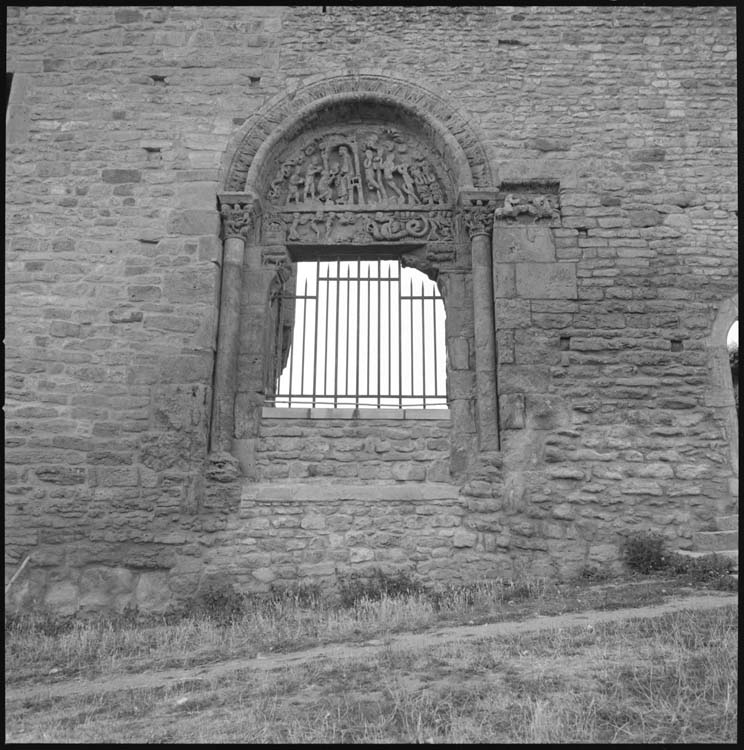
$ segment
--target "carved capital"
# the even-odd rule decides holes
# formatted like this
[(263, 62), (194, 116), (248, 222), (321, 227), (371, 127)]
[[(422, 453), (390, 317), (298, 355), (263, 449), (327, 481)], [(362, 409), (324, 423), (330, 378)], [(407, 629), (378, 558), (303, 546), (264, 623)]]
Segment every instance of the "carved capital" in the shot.
[(494, 209), (489, 206), (473, 206), (461, 209), (461, 214), (465, 228), (471, 240), (478, 235), (485, 235), (490, 237), (492, 232), (493, 227)]
[(226, 239), (233, 237), (237, 237), (246, 241), (254, 223), (251, 204), (241, 203), (225, 203), (221, 205), (222, 227), (223, 238)]

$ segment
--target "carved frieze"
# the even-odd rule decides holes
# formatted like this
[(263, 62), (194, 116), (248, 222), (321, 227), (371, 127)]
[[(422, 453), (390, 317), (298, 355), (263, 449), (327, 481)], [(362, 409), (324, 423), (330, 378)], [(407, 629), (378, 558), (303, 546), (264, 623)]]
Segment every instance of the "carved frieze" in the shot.
[(440, 209), (436, 210), (421, 208), (417, 210), (387, 210), (349, 211), (320, 209), (313, 211), (273, 212), (264, 218), (264, 236), (275, 242), (310, 244), (362, 244), (403, 241), (451, 241), (453, 237), (453, 213), (451, 209)]
[(557, 184), (536, 185), (527, 184), (502, 185), (501, 191), (498, 196), (494, 217), (495, 221), (510, 223), (531, 223), (546, 222), (551, 224), (560, 222), (560, 214)]

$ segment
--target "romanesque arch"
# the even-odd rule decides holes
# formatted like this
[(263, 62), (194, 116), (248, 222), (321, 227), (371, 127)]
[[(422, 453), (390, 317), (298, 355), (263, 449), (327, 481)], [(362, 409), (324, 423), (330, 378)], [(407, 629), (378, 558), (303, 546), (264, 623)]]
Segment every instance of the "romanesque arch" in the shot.
[[(474, 382), (451, 395), (454, 429), (486, 451), (498, 448), (497, 407), (491, 259), (491, 231), (496, 193), (485, 148), (470, 120), (450, 106), (443, 97), (419, 85), (377, 73), (338, 74), (315, 80), (286, 95), (272, 100), (236, 134), (223, 164), (219, 200), (223, 223), (223, 267), (210, 446), (213, 453), (232, 453), (248, 475), (263, 402), (266, 297), (279, 269), (321, 246), (394, 257), (438, 277), (446, 305), (467, 306), (460, 314), (448, 315), (447, 341), (452, 366), (468, 372)], [(336, 181), (332, 191), (327, 187), (330, 178)], [(471, 324), (474, 313), (480, 324)]]
[(271, 99), (261, 111), (246, 121), (230, 142), (221, 168), (220, 182), (225, 191), (242, 191), (255, 182), (254, 176), (261, 170), (267, 154), (280, 139), (290, 140), (295, 134), (312, 125), (314, 116), (330, 103), (344, 101), (373, 102), (383, 107), (387, 105), (396, 109), (399, 115), (417, 121), (424, 129), (431, 128), (430, 139), (441, 144), (460, 173), (457, 182), (462, 187), (493, 188), (493, 176), (481, 134), (472, 121), (448, 102), (445, 95), (435, 92), (431, 86), (425, 87), (379, 71), (363, 71), (352, 73), (340, 70), (325, 76), (312, 77), (302, 87)]

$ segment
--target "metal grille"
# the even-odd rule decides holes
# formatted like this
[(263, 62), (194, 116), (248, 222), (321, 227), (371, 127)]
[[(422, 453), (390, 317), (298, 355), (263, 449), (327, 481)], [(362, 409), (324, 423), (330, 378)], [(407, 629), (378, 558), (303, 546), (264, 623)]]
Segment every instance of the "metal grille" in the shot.
[(446, 408), (446, 359), (444, 329), (445, 311), (436, 284), (423, 274), (412, 269), (402, 269), (399, 260), (298, 262), (294, 294), (285, 285), (272, 300), (275, 324), (273, 382), (267, 401), (276, 407)]

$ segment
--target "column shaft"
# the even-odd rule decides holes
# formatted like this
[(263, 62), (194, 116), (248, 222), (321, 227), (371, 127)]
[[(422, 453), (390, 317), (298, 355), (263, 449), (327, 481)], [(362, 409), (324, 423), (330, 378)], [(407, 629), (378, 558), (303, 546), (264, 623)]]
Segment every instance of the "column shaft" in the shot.
[(479, 443), (482, 450), (498, 450), (499, 446), (496, 365), (495, 330), (491, 246), (490, 235), (483, 233), (473, 235), (471, 242), (473, 290), (475, 357)]
[(231, 451), (234, 434), (234, 406), (236, 389), (237, 361), (239, 342), (240, 308), (245, 241), (242, 237), (231, 236), (224, 239), (222, 278), (217, 346), (215, 369), (212, 425), (210, 451)]

